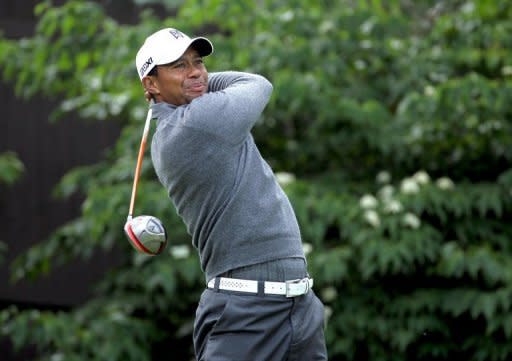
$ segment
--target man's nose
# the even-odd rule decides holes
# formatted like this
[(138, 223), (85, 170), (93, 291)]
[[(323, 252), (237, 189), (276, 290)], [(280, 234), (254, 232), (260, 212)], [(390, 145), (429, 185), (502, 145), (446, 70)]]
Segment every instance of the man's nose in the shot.
[(200, 66), (199, 66), (192, 64), (191, 64), (189, 68), (190, 69), (189, 73), (189, 77), (197, 77), (201, 75), (201, 71)]

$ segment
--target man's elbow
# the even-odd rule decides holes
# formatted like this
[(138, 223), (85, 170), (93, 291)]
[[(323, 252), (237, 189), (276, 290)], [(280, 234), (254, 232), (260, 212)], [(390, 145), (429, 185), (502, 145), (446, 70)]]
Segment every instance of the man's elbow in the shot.
[(271, 95), (273, 90), (273, 86), (271, 82), (266, 78), (265, 77), (260, 75), (261, 86), (264, 96), (268, 99), (269, 99)]

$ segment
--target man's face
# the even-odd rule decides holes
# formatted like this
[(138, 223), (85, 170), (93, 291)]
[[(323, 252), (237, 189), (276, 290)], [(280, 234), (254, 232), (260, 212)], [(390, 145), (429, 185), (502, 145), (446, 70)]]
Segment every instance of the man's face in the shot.
[(190, 103), (194, 99), (206, 93), (208, 82), (208, 74), (202, 59), (194, 48), (189, 47), (185, 53), (177, 60), (169, 64), (159, 65), (156, 77), (152, 76), (156, 90), (157, 88), (156, 97), (157, 101), (163, 101), (177, 106)]

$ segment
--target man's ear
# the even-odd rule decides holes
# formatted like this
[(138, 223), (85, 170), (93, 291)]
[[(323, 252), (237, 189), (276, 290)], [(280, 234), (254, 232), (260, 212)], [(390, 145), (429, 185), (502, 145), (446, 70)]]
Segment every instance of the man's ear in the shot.
[(160, 93), (157, 82), (156, 82), (154, 77), (152, 76), (147, 76), (142, 79), (142, 84), (145, 90), (149, 93), (154, 96), (159, 95)]

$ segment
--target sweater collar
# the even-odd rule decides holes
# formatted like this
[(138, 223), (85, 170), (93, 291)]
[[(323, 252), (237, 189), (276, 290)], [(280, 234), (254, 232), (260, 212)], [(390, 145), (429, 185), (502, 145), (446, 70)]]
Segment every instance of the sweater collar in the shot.
[(159, 118), (170, 111), (175, 109), (178, 107), (177, 106), (167, 103), (163, 102), (159, 102), (152, 105), (151, 108), (153, 113), (153, 117), (155, 118)]

